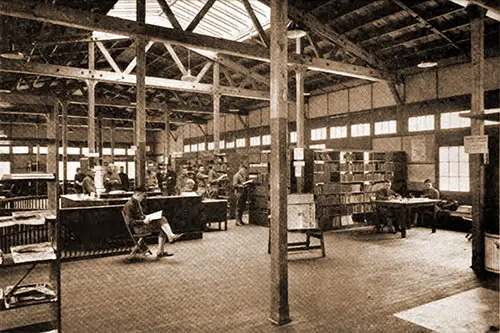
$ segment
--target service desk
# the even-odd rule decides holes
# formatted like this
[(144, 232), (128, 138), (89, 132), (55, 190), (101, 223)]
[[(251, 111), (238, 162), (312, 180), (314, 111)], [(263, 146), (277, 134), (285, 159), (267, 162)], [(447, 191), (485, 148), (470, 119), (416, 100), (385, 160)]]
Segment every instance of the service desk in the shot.
[(434, 207), (434, 219), (436, 212), (436, 204), (441, 201), (436, 199), (420, 198), (403, 198), (401, 199), (379, 200), (374, 200), (372, 201), (375, 205), (384, 207), (388, 209), (392, 209), (400, 212), (401, 216), (401, 224), (400, 226), (402, 238), (406, 238), (406, 231), (409, 224), (409, 219), (411, 219), (411, 210), (423, 207)]
[[(63, 195), (61, 199), (61, 207), (59, 214), (62, 231), (62, 245), (65, 256), (96, 255), (123, 251), (132, 245), (131, 240), (124, 225), (121, 211), (128, 198), (112, 198), (108, 199), (100, 198), (76, 198), (77, 195)], [(182, 196), (158, 196), (147, 198), (143, 204), (145, 214), (161, 210), (175, 233), (184, 233), (183, 239), (197, 239), (202, 238), (202, 226), (200, 213), (201, 197), (197, 196), (186, 197)]]

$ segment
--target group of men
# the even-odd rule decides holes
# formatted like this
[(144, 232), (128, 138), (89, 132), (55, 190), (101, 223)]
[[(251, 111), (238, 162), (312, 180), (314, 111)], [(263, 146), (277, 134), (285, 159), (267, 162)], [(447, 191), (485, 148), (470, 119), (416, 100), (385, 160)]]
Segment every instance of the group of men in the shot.
[[(376, 211), (377, 209), (378, 220), (376, 224), (378, 228), (384, 219), (386, 226), (389, 232), (394, 233), (399, 230), (399, 226), (397, 222), (400, 218), (396, 212), (387, 208), (377, 206)], [(385, 181), (383, 187), (376, 191), (376, 199), (380, 200), (402, 199), (402, 196), (393, 190), (391, 181)], [(432, 180), (426, 179), (424, 182), (425, 189), (421, 192), (421, 197), (432, 199), (440, 199), (440, 192), (435, 188), (433, 186)], [(419, 216), (426, 216), (431, 214), (426, 210), (421, 210), (412, 212), (412, 220), (413, 224), (416, 224)], [(436, 221), (432, 215), (433, 232), (435, 232), (435, 227)]]
[[(103, 184), (107, 192), (114, 190), (120, 190), (129, 191), (129, 180), (128, 175), (124, 172), (124, 168), (120, 166), (120, 172), (117, 174), (114, 173), (112, 165), (108, 165), (105, 173), (103, 177)], [(91, 169), (85, 173), (81, 168), (77, 168), (76, 173), (74, 179), (74, 188), (76, 193), (81, 193), (89, 195), (96, 192), (95, 183), (94, 176), (95, 178), (95, 171)]]

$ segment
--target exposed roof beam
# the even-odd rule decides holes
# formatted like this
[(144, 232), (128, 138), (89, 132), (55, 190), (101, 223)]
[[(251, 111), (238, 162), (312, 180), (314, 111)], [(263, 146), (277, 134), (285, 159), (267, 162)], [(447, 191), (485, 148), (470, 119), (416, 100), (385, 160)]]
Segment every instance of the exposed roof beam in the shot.
[(247, 0), (240, 0), (242, 1), (244, 5), (246, 10), (250, 16), (252, 20), (254, 26), (258, 32), (260, 38), (267, 48), (269, 48), (270, 44), (270, 42), (269, 37), (265, 34), (264, 30), (257, 17), (249, 1)]
[(163, 12), (167, 17), (174, 29), (183, 30), (181, 25), (180, 24), (169, 6), (165, 0), (157, 0), (163, 11)]
[(102, 43), (103, 42), (96, 42), (96, 44), (101, 52), (104, 56), (107, 62), (110, 64), (114, 71), (121, 74), (121, 70), (114, 60), (109, 52), (106, 48)]
[[(86, 69), (73, 67), (32, 63), (19, 63), (21, 62), (5, 59), (0, 59), (0, 72), (9, 72), (33, 75), (40, 75), (81, 80), (94, 80), (109, 83), (135, 86), (136, 82), (136, 75), (123, 75), (113, 72)], [(186, 82), (182, 81), (148, 76), (146, 79), (146, 87), (170, 90), (186, 91), (196, 93), (213, 94), (213, 86), (209, 84), (196, 83)], [(235, 96), (243, 98), (269, 100), (269, 91), (259, 91), (231, 88), (233, 87), (226, 87), (220, 92), (224, 95)]]
[[(40, 3), (30, 1), (14, 2), (6, 0), (0, 0), (0, 15), (4, 15), (66, 26), (74, 28), (95, 31), (100, 31), (133, 37), (140, 37), (154, 41), (192, 47), (266, 62), (270, 62), (269, 50), (262, 46), (228, 40), (164, 27), (149, 25), (141, 25), (129, 20), (63, 7), (56, 8)], [(344, 45), (347, 51), (369, 60), (373, 57), (341, 36), (337, 38), (332, 37), (334, 32), (323, 25), (317, 25), (317, 21), (311, 24), (319, 34), (331, 39), (335, 39), (336, 43)], [(391, 80), (391, 74), (377, 72), (378, 76), (371, 78), (375, 80)], [(306, 13), (303, 19), (301, 14), (295, 13), (297, 10), (292, 8), (292, 13), (297, 14), (301, 20), (309, 23), (312, 16)], [(343, 72), (338, 69), (336, 74), (350, 76), (358, 73)], [(314, 68), (330, 73), (333, 62), (325, 68)], [(302, 63), (308, 58), (303, 56)]]
[(215, 2), (215, 0), (208, 0), (200, 11), (192, 21), (186, 29), (187, 32), (192, 32), (210, 9), (213, 5)]
[(187, 75), (187, 71), (183, 64), (179, 58), (177, 54), (173, 48), (170, 44), (164, 43), (164, 45), (167, 50), (179, 69), (181, 71), (182, 75)]
[(399, 0), (393, 0), (391, 1), (404, 10), (419, 22), (423, 24), (424, 26), (428, 28), (433, 32), (438, 35), (445, 40), (456, 49), (460, 50), (460, 48), (448, 37), (442, 32), (435, 27), (435, 26), (431, 24), (408, 6), (406, 4)]

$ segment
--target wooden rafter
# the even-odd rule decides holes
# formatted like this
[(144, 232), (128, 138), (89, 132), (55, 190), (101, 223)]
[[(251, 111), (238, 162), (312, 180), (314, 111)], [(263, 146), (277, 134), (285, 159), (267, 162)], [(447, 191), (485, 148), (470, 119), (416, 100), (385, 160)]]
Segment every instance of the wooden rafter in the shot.
[(161, 7), (164, 14), (165, 14), (169, 21), (172, 25), (174, 29), (183, 30), (182, 27), (175, 16), (170, 7), (165, 0), (157, 0), (157, 1)]
[(269, 48), (270, 43), (269, 38), (265, 33), (265, 32), (256, 15), (249, 1), (247, 0), (241, 0), (243, 3), (248, 14), (249, 14), (255, 28), (258, 32), (260, 38), (266, 47)]
[(213, 63), (209, 61), (208, 60), (198, 74), (195, 81), (197, 83), (201, 81), (201, 80), (209, 69)]
[(96, 44), (101, 52), (104, 56), (107, 62), (110, 64), (114, 71), (121, 74), (121, 70), (117, 64), (114, 60), (109, 52), (103, 44), (102, 42), (96, 42)]
[(215, 2), (215, 0), (208, 0), (200, 11), (196, 16), (191, 22), (185, 31), (190, 32), (194, 31), (194, 30), (201, 21), (206, 14), (208, 12)]
[(173, 48), (170, 44), (164, 43), (164, 45), (170, 55), (174, 61), (180, 71), (181, 71), (182, 75), (186, 75), (188, 73), (186, 69), (179, 58), (177, 54)]
[[(137, 62), (137, 58), (135, 57), (134, 57), (124, 71), (123, 74), (126, 75), (130, 74), (132, 71), (136, 66)], [(153, 41), (149, 41), (151, 42), (148, 42), (145, 48), (145, 52), (147, 53), (149, 49), (153, 46), (154, 42)], [(136, 44), (134, 43), (131, 47)]]

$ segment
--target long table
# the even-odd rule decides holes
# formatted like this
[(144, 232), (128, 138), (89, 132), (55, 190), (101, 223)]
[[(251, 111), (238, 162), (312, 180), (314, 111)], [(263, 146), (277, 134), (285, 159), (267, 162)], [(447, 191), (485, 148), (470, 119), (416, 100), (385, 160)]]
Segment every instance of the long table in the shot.
[[(441, 201), (437, 199), (419, 198), (404, 198), (400, 199), (380, 200), (373, 200), (372, 202), (378, 206), (381, 206), (390, 209), (399, 211), (401, 214), (401, 220), (402, 222), (400, 226), (402, 239), (406, 237), (406, 231), (409, 224), (409, 220), (411, 217), (411, 210), (426, 207), (433, 207), (434, 217), (435, 219), (437, 210), (436, 204)], [(435, 227), (433, 227), (433, 232), (435, 232)]]

